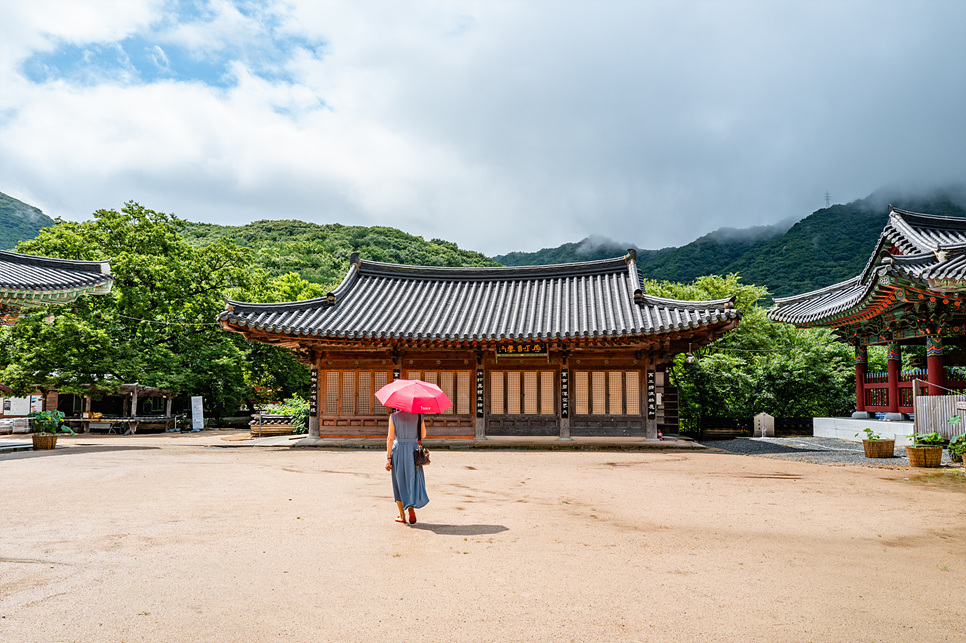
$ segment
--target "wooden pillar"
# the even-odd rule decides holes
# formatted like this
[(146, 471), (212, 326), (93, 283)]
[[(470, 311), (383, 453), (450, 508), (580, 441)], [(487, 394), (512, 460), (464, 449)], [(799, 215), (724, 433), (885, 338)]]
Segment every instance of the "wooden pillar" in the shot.
[(927, 380), (929, 384), (928, 395), (940, 395), (944, 392), (942, 388), (945, 384), (944, 370), (943, 365), (943, 348), (941, 336), (932, 336), (927, 338), (926, 346), (927, 366)]
[(131, 407), (130, 416), (133, 417), (137, 416), (138, 394), (138, 389), (136, 384), (132, 393), (131, 402)]
[[(91, 413), (92, 400), (91, 396), (87, 395), (82, 397), (82, 415)], [(89, 428), (90, 426), (89, 422), (81, 422), (79, 428), (80, 432), (89, 432)]]
[(888, 383), (888, 412), (891, 414), (899, 414), (899, 379), (901, 368), (901, 346), (898, 344), (889, 344), (888, 349), (887, 363)]
[(855, 375), (856, 397), (856, 413), (862, 415), (859, 417), (865, 417), (865, 382), (867, 373), (868, 351), (866, 346), (855, 345)]
[(166, 402), (165, 409), (165, 417), (171, 417), (172, 413), (173, 395), (166, 395), (165, 398)]

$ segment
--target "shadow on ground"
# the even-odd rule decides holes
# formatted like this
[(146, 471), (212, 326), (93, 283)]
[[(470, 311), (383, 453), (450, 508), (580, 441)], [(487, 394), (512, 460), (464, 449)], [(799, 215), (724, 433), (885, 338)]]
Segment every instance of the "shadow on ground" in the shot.
[(815, 452), (825, 451), (826, 449), (783, 445), (760, 441), (753, 442), (749, 440), (719, 440), (717, 441), (709, 441), (702, 443), (707, 447), (738, 454), (789, 454)]
[(509, 530), (507, 527), (500, 525), (485, 525), (481, 524), (471, 525), (453, 525), (426, 523), (417, 522), (412, 528), (417, 529), (427, 530), (439, 535), (470, 536), (487, 535), (499, 533)]
[(22, 451), (0, 454), (0, 461), (14, 460), (43, 457), (52, 457), (68, 455), (76, 455), (103, 452), (134, 451), (149, 450), (159, 450), (158, 446), (86, 446), (74, 444), (68, 448), (57, 448), (52, 450)]

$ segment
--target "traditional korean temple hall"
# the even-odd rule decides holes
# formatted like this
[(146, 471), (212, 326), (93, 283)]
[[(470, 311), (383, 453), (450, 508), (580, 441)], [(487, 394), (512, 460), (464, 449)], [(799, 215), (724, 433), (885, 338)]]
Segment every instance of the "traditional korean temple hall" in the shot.
[(249, 303), (229, 301), (219, 318), (225, 330), (242, 333), (247, 339), (288, 348), (312, 368), (310, 440), (321, 438), (369, 438), (385, 436), (387, 411), (372, 394), (394, 378), (420, 379), (438, 384), (455, 403), (446, 413), (426, 417), (429, 438), (483, 439), (489, 436), (633, 436), (656, 438), (659, 432), (677, 433), (677, 396), (666, 373), (674, 355), (702, 347), (738, 325), (740, 317), (732, 298), (713, 301), (675, 301), (645, 294), (633, 251), (621, 258), (570, 264), (506, 268), (419, 267), (366, 261), (354, 253), (342, 285), (323, 298), (291, 303)]
[[(966, 388), (966, 315), (966, 219), (909, 212), (890, 207), (889, 219), (864, 270), (852, 279), (801, 295), (778, 299), (768, 314), (771, 319), (792, 324), (800, 328), (824, 327), (832, 329), (841, 340), (855, 347), (856, 418), (870, 418), (876, 413), (885, 413), (888, 420), (904, 420), (913, 411), (913, 380), (927, 380), (920, 394), (939, 395), (950, 389), (960, 392)], [(873, 344), (887, 347), (887, 371), (880, 373), (868, 373), (868, 348)], [(902, 363), (903, 350), (915, 346), (926, 348), (924, 363), (915, 363), (903, 371)]]

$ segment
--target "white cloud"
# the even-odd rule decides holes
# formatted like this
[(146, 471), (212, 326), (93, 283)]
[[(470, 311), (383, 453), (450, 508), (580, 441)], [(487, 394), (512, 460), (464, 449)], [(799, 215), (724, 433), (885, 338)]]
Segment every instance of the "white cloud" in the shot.
[[(76, 218), (130, 199), (195, 220), (235, 224), (258, 218), (301, 218), (314, 221), (389, 225), (492, 253), (554, 245), (594, 233), (649, 247), (684, 243), (713, 228), (767, 223), (816, 210), (827, 188), (838, 202), (861, 197), (891, 180), (947, 181), (965, 175), (966, 48), (956, 29), (966, 15), (959, 5), (939, 3), (766, 3), (447, 3), (321, 3), (312, 1), (237, 5), (220, 0), (177, 22), (156, 3), (123, 3), (105, 10), (100, 2), (53, 26), (26, 10), (13, 12), (17, 27), (0, 27), (0, 55), (0, 99), (0, 189), (41, 206), (50, 214)], [(173, 71), (152, 83), (34, 84), (21, 75), (19, 61), (60, 41), (108, 45), (134, 34), (152, 44), (157, 64)], [(227, 55), (228, 87), (178, 80), (176, 50), (200, 59)]]

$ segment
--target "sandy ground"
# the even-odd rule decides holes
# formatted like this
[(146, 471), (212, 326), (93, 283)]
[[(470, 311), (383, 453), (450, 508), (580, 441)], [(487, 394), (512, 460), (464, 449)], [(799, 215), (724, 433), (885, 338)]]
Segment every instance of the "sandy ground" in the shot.
[(965, 641), (966, 637), (966, 481), (961, 469), (926, 472), (901, 467), (831, 466), (711, 453), (437, 451), (426, 473), (431, 500), (414, 527), (395, 524), (390, 484), (381, 451), (216, 448), (219, 438), (203, 435), (176, 443), (148, 436), (108, 443), (77, 436), (66, 450), (0, 455), (0, 642), (46, 641), (634, 641)]

